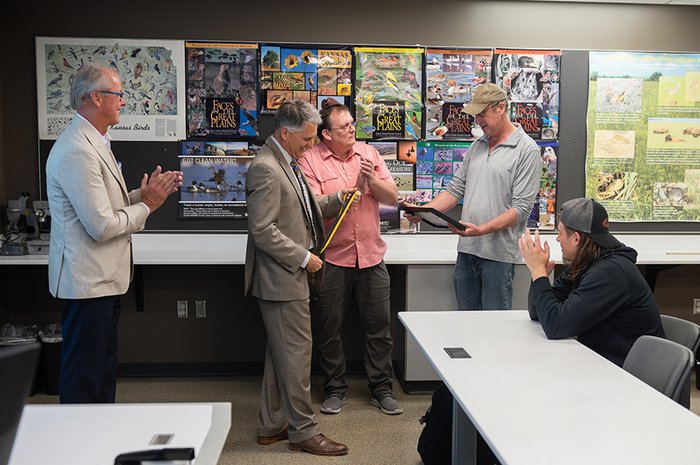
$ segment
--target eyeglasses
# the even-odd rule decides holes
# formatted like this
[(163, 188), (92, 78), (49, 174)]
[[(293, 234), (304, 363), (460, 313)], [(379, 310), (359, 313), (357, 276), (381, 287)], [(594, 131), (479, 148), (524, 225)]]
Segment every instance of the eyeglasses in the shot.
[(352, 129), (356, 128), (357, 124), (357, 122), (353, 121), (355, 122), (348, 123), (340, 127), (334, 128), (327, 128), (330, 130), (341, 130), (347, 132), (348, 132)]
[(475, 118), (484, 118), (489, 109), (494, 108), (498, 106), (500, 102), (498, 103), (492, 104), (488, 106), (481, 112), (476, 115), (475, 114)]
[(124, 92), (105, 91), (94, 91), (94, 92), (113, 95), (118, 96), (119, 99), (123, 99), (124, 97)]

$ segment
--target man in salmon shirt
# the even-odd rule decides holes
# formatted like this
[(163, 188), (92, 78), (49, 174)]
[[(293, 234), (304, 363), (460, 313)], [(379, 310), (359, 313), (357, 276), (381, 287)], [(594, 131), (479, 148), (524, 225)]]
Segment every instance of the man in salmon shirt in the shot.
[[(351, 207), (326, 250), (325, 274), (323, 284), (312, 297), (311, 312), (313, 339), (320, 356), (319, 362), (323, 373), (325, 398), (319, 410), (324, 413), (338, 414), (345, 403), (348, 386), (345, 380), (346, 363), (340, 334), (345, 310), (354, 297), (365, 334), (365, 364), (371, 395), (370, 402), (385, 414), (394, 415), (402, 413), (401, 407), (392, 396), (393, 371), (392, 366), (392, 340), (390, 332), (390, 279), (383, 258), (387, 247), (380, 235), (379, 218), (379, 204), (394, 205), (398, 197), (398, 190), (382, 158), (375, 148), (355, 140), (355, 123), (349, 109), (344, 104), (325, 107), (321, 112), (322, 122), (317, 129), (321, 143), (306, 153), (299, 163), (315, 196), (328, 195), (350, 187), (357, 187), (361, 194), (360, 200)], [(327, 234), (334, 223), (331, 219), (325, 223)]]

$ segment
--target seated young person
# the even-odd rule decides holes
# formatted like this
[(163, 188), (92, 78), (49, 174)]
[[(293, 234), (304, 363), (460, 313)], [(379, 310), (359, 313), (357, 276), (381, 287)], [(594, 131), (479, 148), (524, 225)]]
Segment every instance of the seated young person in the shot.
[(531, 319), (539, 320), (548, 339), (576, 337), (578, 341), (621, 367), (634, 342), (640, 335), (665, 336), (655, 299), (647, 283), (635, 265), (637, 252), (618, 241), (608, 230), (608, 214), (602, 205), (592, 199), (578, 198), (565, 202), (560, 211), (557, 240), (560, 244), (564, 261), (568, 268), (551, 285), (548, 276), (554, 268), (554, 262), (550, 260), (550, 248), (546, 240), (542, 246), (538, 230), (532, 235), (525, 231), (519, 241), (519, 248), (531, 274), (532, 280), (529, 293), (529, 311)]

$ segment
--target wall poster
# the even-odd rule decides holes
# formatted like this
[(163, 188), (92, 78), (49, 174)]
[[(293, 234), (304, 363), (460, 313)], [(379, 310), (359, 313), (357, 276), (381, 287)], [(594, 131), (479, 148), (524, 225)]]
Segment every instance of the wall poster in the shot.
[(245, 187), (247, 170), (259, 147), (245, 142), (219, 141), (187, 141), (181, 143), (180, 169), (183, 173), (183, 184), (180, 190), (179, 211), (179, 218), (196, 219), (234, 219), (247, 217), (246, 194)]
[(494, 59), (494, 72), (496, 84), (505, 90), (508, 97), (510, 117), (512, 121), (520, 124), (527, 134), (536, 140), (557, 140), (559, 129), (559, 101), (560, 67), (561, 50), (516, 50), (496, 49)]
[(473, 90), (478, 84), (491, 81), (492, 50), (426, 49), (426, 138), (430, 140), (472, 140), (476, 137), (472, 134), (473, 122), (473, 117), (462, 112), (466, 103), (470, 102)]
[(36, 45), (38, 120), (39, 139), (55, 140), (72, 119), (74, 112), (70, 105), (70, 84), (72, 77), (83, 64), (92, 61), (103, 63), (115, 69), (120, 75), (126, 104), (122, 110), (119, 124), (110, 128), (109, 133), (114, 140), (164, 141), (184, 139), (185, 87), (184, 45), (182, 41), (148, 39), (144, 40), (48, 37), (36, 37)]
[(187, 58), (187, 137), (233, 138), (257, 137), (258, 131), (257, 50), (258, 44), (211, 43), (187, 42), (185, 45)]
[(700, 220), (700, 54), (621, 52), (590, 52), (589, 57), (590, 80), (587, 119), (586, 194), (604, 204), (612, 220), (627, 222), (696, 221)]
[(276, 110), (283, 102), (293, 99), (305, 100), (316, 106), (319, 110), (329, 105), (340, 104), (350, 105), (352, 89), (351, 81), (352, 55), (350, 50), (339, 48), (335, 49), (328, 47), (297, 47), (261, 44), (260, 62), (261, 66), (260, 87), (262, 94), (262, 112), (266, 114), (274, 114)]
[(423, 106), (422, 101), (423, 48), (378, 48), (356, 47), (355, 103), (357, 127), (356, 138), (361, 139), (381, 140), (410, 139), (422, 139)]

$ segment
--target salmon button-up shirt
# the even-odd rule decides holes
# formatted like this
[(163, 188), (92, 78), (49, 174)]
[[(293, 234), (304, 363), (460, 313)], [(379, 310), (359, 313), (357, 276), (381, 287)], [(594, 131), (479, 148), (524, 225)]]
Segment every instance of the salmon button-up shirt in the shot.
[[(357, 204), (352, 206), (346, 215), (325, 252), (326, 261), (337, 266), (367, 268), (379, 264), (383, 259), (387, 246), (380, 234), (379, 211), (379, 204), (372, 194), (371, 189), (367, 189)], [(373, 146), (358, 141), (354, 145), (354, 153), (344, 160), (333, 154), (322, 141), (314, 148), (308, 151), (298, 162), (314, 194), (319, 195), (332, 194), (346, 188), (356, 187), (360, 171), (360, 157), (367, 158), (375, 167), (374, 175), (384, 181), (394, 182), (392, 177), (383, 159)], [(330, 234), (335, 218), (324, 221), (326, 235)]]

